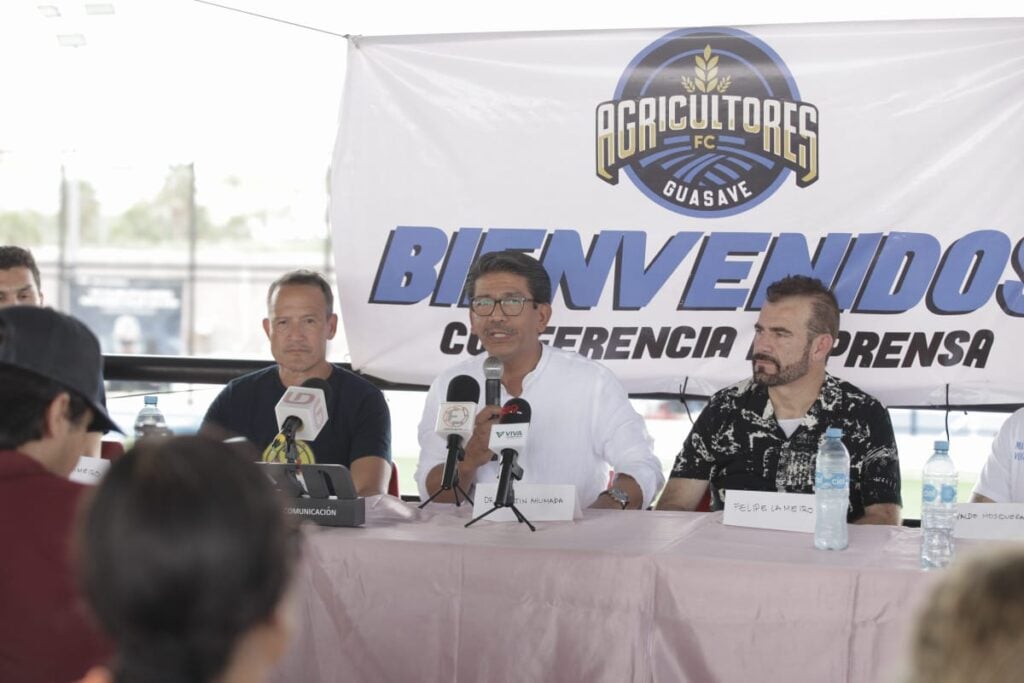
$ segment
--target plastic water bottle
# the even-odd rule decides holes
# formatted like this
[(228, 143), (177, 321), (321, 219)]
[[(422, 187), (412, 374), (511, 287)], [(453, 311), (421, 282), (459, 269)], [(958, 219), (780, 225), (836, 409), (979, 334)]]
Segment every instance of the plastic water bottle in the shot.
[(849, 504), (849, 479), (850, 457), (841, 439), (843, 432), (838, 428), (828, 428), (817, 455), (815, 477), (815, 504), (816, 508), (814, 542), (815, 548), (826, 550), (844, 550), (848, 545), (848, 533), (847, 516)]
[(924, 465), (923, 473), (921, 526), (922, 532), (921, 561), (922, 568), (929, 569), (946, 567), (952, 559), (954, 554), (953, 528), (955, 523), (958, 482), (957, 470), (948, 452), (948, 441), (935, 441), (933, 454)]
[(157, 406), (157, 395), (146, 395), (144, 399), (144, 405), (138, 414), (134, 424), (134, 434), (136, 440), (151, 436), (164, 436), (172, 434), (167, 427), (164, 416)]

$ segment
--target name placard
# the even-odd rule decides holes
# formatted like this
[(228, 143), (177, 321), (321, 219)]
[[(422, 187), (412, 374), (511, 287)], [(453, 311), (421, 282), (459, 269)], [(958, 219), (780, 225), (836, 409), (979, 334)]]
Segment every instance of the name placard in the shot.
[[(530, 521), (569, 521), (582, 518), (582, 514), (574, 485), (558, 485), (524, 484), (520, 482), (514, 486), (516, 508)], [(475, 490), (473, 515), (478, 516), (493, 508), (497, 489), (497, 483), (476, 483)], [(518, 522), (511, 508), (501, 508), (488, 515), (483, 521)]]
[(1024, 539), (1024, 503), (962, 503), (957, 505), (957, 517), (953, 534), (955, 538), (1004, 540), (1009, 539)]
[(723, 520), (723, 524), (767, 529), (813, 533), (815, 522), (814, 494), (804, 494), (737, 490), (729, 490), (726, 495)]
[(81, 456), (78, 461), (75, 468), (69, 476), (70, 480), (81, 484), (92, 485), (98, 484), (109, 468), (111, 464), (109, 460), (87, 456)]

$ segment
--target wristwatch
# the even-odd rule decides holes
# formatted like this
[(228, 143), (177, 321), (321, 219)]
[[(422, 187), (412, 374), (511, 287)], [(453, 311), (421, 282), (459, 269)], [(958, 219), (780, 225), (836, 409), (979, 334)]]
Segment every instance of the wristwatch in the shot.
[(606, 495), (610, 497), (615, 501), (620, 504), (621, 509), (626, 509), (630, 500), (628, 493), (622, 489), (618, 488), (613, 488), (602, 491), (600, 495)]

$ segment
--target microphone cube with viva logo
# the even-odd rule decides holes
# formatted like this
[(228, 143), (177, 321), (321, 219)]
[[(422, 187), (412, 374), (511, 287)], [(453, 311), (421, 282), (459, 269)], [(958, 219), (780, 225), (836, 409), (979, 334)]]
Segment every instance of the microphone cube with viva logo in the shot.
[(492, 425), (488, 447), (493, 452), (500, 455), (503, 450), (510, 449), (519, 452), (525, 450), (529, 428), (529, 423), (501, 423)]
[(279, 427), (283, 426), (286, 420), (290, 417), (298, 418), (301, 422), (301, 427), (295, 432), (295, 438), (306, 441), (313, 441), (321, 431), (327, 420), (326, 398), (323, 389), (301, 386), (290, 386), (276, 405), (275, 411)]

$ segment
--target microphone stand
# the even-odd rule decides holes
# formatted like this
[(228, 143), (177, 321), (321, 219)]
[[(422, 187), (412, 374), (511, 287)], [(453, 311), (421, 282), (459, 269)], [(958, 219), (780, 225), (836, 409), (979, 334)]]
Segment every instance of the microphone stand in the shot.
[(285, 452), (286, 464), (292, 467), (286, 470), (286, 477), (291, 483), (293, 487), (290, 491), (296, 498), (300, 498), (303, 493), (308, 493), (305, 482), (299, 467), (297, 445), (295, 439), (294, 431), (287, 431), (283, 433), (285, 441)]
[(288, 464), (298, 464), (298, 452), (294, 434), (293, 432), (285, 433), (285, 450), (286, 460)]
[(507, 491), (503, 497), (496, 495), (495, 504), (491, 509), (474, 518), (463, 526), (467, 528), (500, 508), (505, 507), (511, 508), (519, 523), (525, 523), (533, 533), (537, 530), (515, 505), (514, 481), (522, 479), (523, 469), (516, 463), (518, 454), (510, 449), (502, 450), (502, 475), (507, 475), (507, 477), (500, 476), (499, 479), (504, 478), (508, 481)]
[[(455, 502), (455, 506), (461, 506), (463, 500), (473, 504), (472, 500), (459, 484), (459, 473), (457, 463), (463, 462), (465, 453), (461, 446), (456, 446), (455, 455), (456, 463), (450, 477), (450, 482), (443, 478), (441, 485), (431, 496), (418, 506), (419, 510), (423, 508), (443, 492), (451, 490), (454, 492)], [(460, 493), (462, 497), (460, 501)]]

